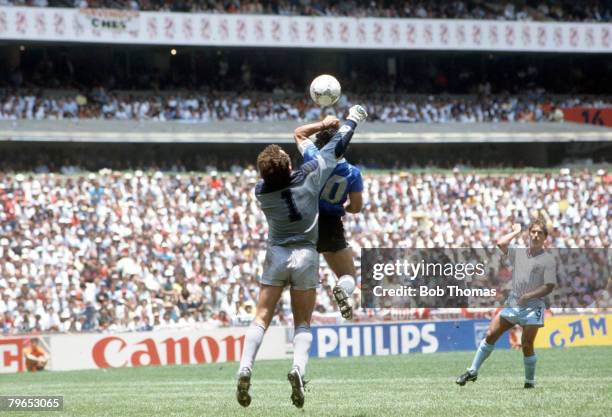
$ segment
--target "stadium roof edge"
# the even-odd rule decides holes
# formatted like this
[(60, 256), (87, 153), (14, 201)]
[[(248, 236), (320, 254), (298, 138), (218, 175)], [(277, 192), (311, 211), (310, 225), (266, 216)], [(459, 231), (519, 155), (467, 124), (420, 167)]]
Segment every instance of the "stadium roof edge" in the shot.
[[(18, 141), (27, 142), (142, 143), (293, 143), (292, 132), (301, 123), (296, 121), (286, 122), (237, 122), (233, 121), (198, 123), (142, 121), (87, 120), (69, 121), (44, 120), (40, 121), (21, 120), (19, 121), (0, 121), (0, 142)], [(495, 142), (499, 143), (516, 142), (593, 142), (612, 141), (612, 129), (598, 126), (569, 123), (456, 123), (438, 124), (378, 123), (374, 122), (362, 125), (354, 139), (354, 143), (464, 143)]]

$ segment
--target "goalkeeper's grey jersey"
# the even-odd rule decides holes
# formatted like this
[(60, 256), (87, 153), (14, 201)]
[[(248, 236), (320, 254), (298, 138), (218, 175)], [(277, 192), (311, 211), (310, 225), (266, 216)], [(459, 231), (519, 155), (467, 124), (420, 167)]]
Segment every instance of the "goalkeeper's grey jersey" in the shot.
[(349, 141), (352, 135), (354, 126), (344, 125), (314, 159), (302, 165), (299, 170), (292, 173), (290, 186), (282, 189), (270, 189), (262, 180), (256, 185), (256, 196), (267, 219), (269, 228), (268, 242), (270, 245), (283, 246), (299, 245), (316, 246), (318, 232), (319, 194), (337, 164), (336, 152), (338, 152), (337, 146), (346, 136)]

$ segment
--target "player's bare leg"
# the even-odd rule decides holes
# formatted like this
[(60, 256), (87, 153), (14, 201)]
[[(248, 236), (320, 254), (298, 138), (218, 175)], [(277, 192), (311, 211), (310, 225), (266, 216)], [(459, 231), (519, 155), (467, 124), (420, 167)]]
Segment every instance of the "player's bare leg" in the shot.
[(523, 327), (522, 339), (521, 339), (524, 358), (525, 376), (525, 381), (524, 388), (535, 388), (535, 373), (537, 358), (534, 351), (534, 342), (540, 326), (530, 326), (532, 325)]
[(514, 327), (513, 323), (501, 317), (501, 315), (497, 314), (490, 323), (486, 336), (484, 340), (490, 345), (494, 345), (497, 341), (505, 332)]
[(295, 329), (293, 342), (294, 344), (294, 354), (293, 367), (288, 375), (288, 379), (291, 385), (292, 390), (291, 399), (293, 404), (298, 408), (302, 408), (304, 404), (304, 377), (310, 348), (312, 341), (312, 334), (310, 328), (310, 324), (312, 313), (314, 309), (316, 297), (316, 289), (301, 290), (295, 289), (291, 289), (291, 300)]
[(347, 247), (336, 252), (322, 252), (327, 263), (334, 273), (338, 278), (337, 284), (333, 289), (333, 294), (335, 299), (338, 304), (342, 317), (348, 320), (352, 319), (353, 315), (353, 309), (352, 294), (355, 288), (355, 278), (356, 272), (353, 261), (353, 253), (352, 249)]
[(237, 389), (236, 395), (239, 403), (244, 407), (248, 407), (251, 401), (251, 397), (249, 393), (252, 369), (257, 352), (263, 340), (264, 334), (270, 323), (274, 314), (275, 309), (284, 287), (271, 286), (262, 284), (260, 288), (260, 292), (256, 309), (255, 318), (247, 331), (245, 338), (243, 351), (238, 374)]
[(489, 326), (486, 337), (481, 342), (475, 355), (472, 364), (468, 370), (457, 378), (456, 383), (461, 386), (463, 386), (470, 381), (475, 382), (477, 379), (478, 371), (483, 362), (487, 359), (494, 349), (494, 346), (497, 341), (503, 334), (515, 325), (497, 314), (490, 323)]

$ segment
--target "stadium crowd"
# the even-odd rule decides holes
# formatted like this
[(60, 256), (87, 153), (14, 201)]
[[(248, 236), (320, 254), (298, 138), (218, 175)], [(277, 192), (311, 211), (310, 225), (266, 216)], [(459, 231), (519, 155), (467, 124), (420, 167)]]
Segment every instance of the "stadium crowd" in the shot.
[(64, 96), (43, 96), (34, 92), (18, 94), (8, 92), (0, 96), (0, 120), (29, 120), (98, 119), (203, 122), (228, 120), (250, 121), (318, 120), (323, 112), (341, 117), (355, 101), (364, 104), (369, 108), (371, 121), (414, 123), (418, 122), (435, 123), (460, 122), (493, 122), (516, 121), (522, 122), (563, 121), (563, 114), (557, 108), (574, 106), (611, 107), (612, 102), (604, 98), (577, 98), (557, 100), (543, 97), (515, 96), (495, 96), (451, 97), (431, 96), (377, 100), (367, 97), (354, 96), (351, 101), (345, 97), (332, 108), (322, 109), (303, 96), (279, 98), (263, 94), (248, 94), (214, 92), (209, 94), (183, 93), (160, 95), (121, 95), (107, 92), (101, 87), (88, 94), (79, 94)]
[[(0, 329), (5, 335), (26, 332), (140, 331), (183, 326), (221, 326), (246, 323), (252, 318), (257, 292), (257, 277), (261, 276), (267, 224), (253, 194), (258, 175), (251, 165), (224, 176), (215, 172), (172, 174), (159, 172), (123, 171), (76, 172), (72, 175), (0, 173)], [(612, 175), (608, 172), (571, 172), (564, 170), (557, 174), (474, 174), (455, 172), (423, 174), (395, 173), (365, 175), (364, 212), (345, 216), (345, 225), (352, 247), (491, 247), (495, 238), (515, 221), (526, 225), (535, 213), (546, 218), (550, 228), (550, 244), (554, 247), (586, 247), (609, 248), (612, 237), (610, 218)], [(563, 307), (570, 309), (579, 306), (612, 307), (612, 281), (605, 289), (598, 287), (579, 271), (562, 288), (569, 301)], [(315, 314), (333, 313), (337, 309), (330, 292), (333, 284), (331, 272), (324, 267)], [(289, 301), (286, 293), (279, 307), (279, 323), (288, 321)]]
[(329, 1), (311, 0), (234, 0), (219, 2), (208, 0), (19, 0), (0, 0), (0, 5), (25, 5), (39, 7), (47, 7), (110, 8), (149, 11), (229, 13), (322, 16), (433, 18), (523, 20), (594, 21), (610, 21), (612, 16), (610, 3), (603, 0), (590, 0), (577, 3), (569, 0), (550, 0), (546, 1), (524, 0), (507, 0), (501, 3), (492, 1), (460, 0), (445, 2), (428, 0), (392, 1), (375, 2), (367, 0)]

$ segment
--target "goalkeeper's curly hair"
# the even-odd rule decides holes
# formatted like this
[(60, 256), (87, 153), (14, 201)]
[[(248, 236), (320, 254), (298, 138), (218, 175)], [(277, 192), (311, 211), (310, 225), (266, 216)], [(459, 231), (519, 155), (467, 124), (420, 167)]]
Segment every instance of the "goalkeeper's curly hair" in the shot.
[(257, 156), (257, 168), (266, 185), (276, 189), (280, 189), (289, 185), (291, 180), (291, 162), (289, 156), (284, 152), (280, 146), (276, 145), (269, 145)]

